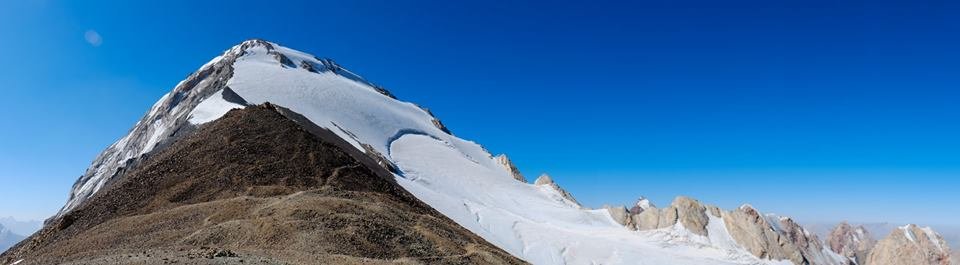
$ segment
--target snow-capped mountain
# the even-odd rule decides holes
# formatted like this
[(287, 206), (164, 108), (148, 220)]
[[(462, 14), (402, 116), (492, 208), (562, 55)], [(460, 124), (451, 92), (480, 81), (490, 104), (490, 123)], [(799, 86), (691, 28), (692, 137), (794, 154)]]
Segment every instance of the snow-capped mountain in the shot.
[(13, 217), (0, 217), (0, 224), (8, 229), (14, 233), (20, 235), (29, 235), (35, 232), (41, 228), (43, 224), (42, 221), (36, 220), (29, 220), (25, 221), (19, 220)]
[(864, 226), (860, 225), (854, 227), (846, 222), (842, 222), (833, 229), (828, 236), (827, 243), (831, 250), (848, 258), (858, 264), (862, 264), (867, 260), (867, 256), (876, 244), (876, 241), (869, 231)]
[(932, 264), (947, 265), (951, 264), (951, 250), (944, 239), (929, 227), (920, 227), (912, 224), (908, 224), (892, 231), (888, 236), (878, 242), (870, 253), (869, 256), (864, 264)]
[(14, 233), (9, 229), (0, 224), (0, 253), (6, 250), (10, 247), (20, 242), (24, 237), (20, 235)]
[(659, 209), (644, 199), (632, 208), (586, 209), (549, 176), (544, 175), (529, 184), (505, 155), (495, 156), (476, 143), (456, 137), (432, 113), (412, 103), (401, 101), (388, 92), (333, 62), (262, 40), (249, 40), (229, 49), (203, 66), (159, 100), (128, 134), (105, 150), (74, 185), (69, 201), (55, 218), (63, 217), (159, 150), (235, 109), (270, 103), (300, 114), (312, 123), (333, 133), (392, 173), (399, 185), (461, 226), (512, 255), (535, 264), (846, 264), (847, 259), (824, 246), (823, 242), (788, 218), (769, 219), (748, 205), (729, 212), (682, 196), (665, 208)]

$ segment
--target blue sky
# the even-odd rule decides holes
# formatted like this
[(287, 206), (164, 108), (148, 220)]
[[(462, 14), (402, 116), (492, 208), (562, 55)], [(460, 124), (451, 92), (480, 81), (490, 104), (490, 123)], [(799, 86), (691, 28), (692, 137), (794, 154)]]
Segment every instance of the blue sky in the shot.
[[(496, 153), (507, 153), (530, 179), (546, 171), (588, 206), (629, 203), (642, 194), (661, 206), (677, 195), (688, 195), (729, 209), (748, 202), (760, 209), (814, 221), (848, 220), (956, 224), (960, 218), (955, 203), (960, 200), (960, 36), (960, 7), (956, 1), (851, 2), (771, 1), (713, 3), (709, 1), (580, 1), (573, 3), (422, 1), (311, 1), (307, 3), (280, 1), (32, 1), (5, 1), (0, 8), (0, 86), (6, 108), (0, 114), (0, 215), (39, 219), (56, 211), (65, 200), (71, 185), (100, 151), (124, 134), (160, 96), (206, 61), (245, 38), (262, 38), (323, 57), (329, 57), (394, 92), (399, 98), (428, 106), (460, 137), (477, 141)], [(92, 43), (84, 37), (96, 32), (101, 41)]]

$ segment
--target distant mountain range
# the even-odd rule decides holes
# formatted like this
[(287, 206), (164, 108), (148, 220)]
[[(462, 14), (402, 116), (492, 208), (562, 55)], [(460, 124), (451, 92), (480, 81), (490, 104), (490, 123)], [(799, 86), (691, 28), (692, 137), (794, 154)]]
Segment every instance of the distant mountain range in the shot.
[(0, 224), (0, 253), (6, 250), (10, 247), (18, 243), (25, 238), (24, 236), (17, 234), (13, 233), (11, 230)]
[(32, 234), (37, 231), (43, 226), (43, 222), (39, 220), (20, 220), (13, 217), (0, 217), (0, 224), (16, 234), (23, 235), (28, 235)]
[[(946, 225), (930, 224), (929, 226), (939, 233), (949, 245), (952, 246), (960, 247), (960, 225)], [(902, 225), (899, 225), (887, 222), (872, 222), (862, 223), (850, 222), (851, 225), (857, 225), (862, 226), (868, 230), (874, 235), (882, 236), (888, 234), (895, 229)], [(804, 226), (808, 228), (812, 232), (822, 237), (826, 237), (836, 226), (840, 221), (836, 222), (803, 222)]]

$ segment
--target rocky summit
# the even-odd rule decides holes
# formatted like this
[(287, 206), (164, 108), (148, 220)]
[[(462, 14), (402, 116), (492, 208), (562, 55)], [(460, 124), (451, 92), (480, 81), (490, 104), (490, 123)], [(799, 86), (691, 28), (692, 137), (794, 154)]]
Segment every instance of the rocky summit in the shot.
[(850, 259), (852, 263), (861, 264), (865, 263), (870, 252), (876, 244), (876, 240), (868, 230), (861, 225), (854, 227), (846, 222), (842, 222), (833, 229), (828, 236), (827, 243), (831, 250), (841, 255)]
[(893, 230), (888, 236), (876, 243), (876, 245), (870, 253), (869, 256), (864, 264), (879, 265), (950, 265), (952, 261), (950, 248), (947, 245), (943, 238), (928, 227), (921, 227), (910, 224)]

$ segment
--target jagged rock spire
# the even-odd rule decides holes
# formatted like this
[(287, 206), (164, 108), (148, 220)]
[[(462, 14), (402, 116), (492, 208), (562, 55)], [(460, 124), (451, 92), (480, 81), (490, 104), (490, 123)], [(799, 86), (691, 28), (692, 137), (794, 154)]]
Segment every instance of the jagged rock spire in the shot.
[(513, 178), (521, 182), (526, 183), (528, 182), (512, 161), (508, 158), (506, 154), (501, 154), (496, 157), (496, 161), (501, 165), (511, 174)]
[(633, 207), (630, 208), (630, 213), (633, 214), (638, 214), (648, 209), (654, 209), (657, 207), (645, 197), (644, 196), (640, 196), (637, 200)]
[(559, 186), (547, 173), (543, 173), (536, 179), (534, 184), (538, 186), (547, 186), (551, 187), (557, 191), (563, 198), (578, 206), (582, 207), (582, 205), (568, 192), (564, 189)]

